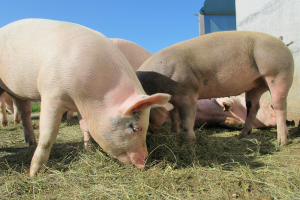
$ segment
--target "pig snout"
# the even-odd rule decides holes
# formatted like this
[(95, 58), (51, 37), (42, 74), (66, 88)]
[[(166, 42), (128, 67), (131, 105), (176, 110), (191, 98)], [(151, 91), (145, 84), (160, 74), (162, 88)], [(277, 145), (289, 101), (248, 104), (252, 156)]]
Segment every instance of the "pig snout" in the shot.
[(146, 148), (141, 149), (139, 152), (136, 152), (128, 153), (129, 158), (130, 156), (131, 162), (132, 163), (139, 169), (144, 168), (145, 166), (145, 160), (148, 156), (148, 153)]
[(122, 162), (126, 164), (130, 164), (131, 163), (135, 165), (138, 169), (144, 168), (145, 166), (145, 160), (148, 156), (148, 153), (146, 148), (144, 148), (137, 152), (129, 152), (125, 153), (117, 158)]

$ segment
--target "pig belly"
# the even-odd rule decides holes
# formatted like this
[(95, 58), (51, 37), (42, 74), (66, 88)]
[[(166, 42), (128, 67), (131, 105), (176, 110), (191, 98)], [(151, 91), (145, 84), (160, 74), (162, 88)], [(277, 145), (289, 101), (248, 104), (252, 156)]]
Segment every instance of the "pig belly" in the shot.
[[(11, 94), (11, 95), (24, 100), (36, 101), (41, 99), (37, 86), (37, 78), (33, 78), (33, 74), (28, 74), (25, 72), (24, 73), (19, 71), (20, 72), (13, 73), (11, 76), (11, 73), (6, 74), (4, 74), (0, 72), (1, 81), (0, 79), (0, 87), (4, 89), (6, 92)], [(9, 79), (5, 79), (6, 76), (9, 75)], [(26, 74), (28, 76), (20, 79)], [(12, 81), (10, 80), (23, 80), (21, 81)]]
[[(200, 90), (198, 96), (199, 99), (214, 98), (223, 97), (236, 96), (248, 91), (249, 91), (255, 88), (262, 87), (267, 87), (266, 83), (264, 78), (262, 77), (257, 73), (252, 73), (249, 71), (247, 76), (238, 72), (243, 69), (236, 69), (237, 73), (225, 74), (217, 74), (216, 76), (212, 77), (206, 77), (207, 83), (208, 81), (207, 85), (205, 85), (203, 83), (201, 79), (199, 83), (201, 89)], [(219, 80), (223, 78), (224, 77), (226, 77), (226, 80), (220, 81), (216, 81), (214, 80)], [(240, 78), (235, 78), (236, 76)]]

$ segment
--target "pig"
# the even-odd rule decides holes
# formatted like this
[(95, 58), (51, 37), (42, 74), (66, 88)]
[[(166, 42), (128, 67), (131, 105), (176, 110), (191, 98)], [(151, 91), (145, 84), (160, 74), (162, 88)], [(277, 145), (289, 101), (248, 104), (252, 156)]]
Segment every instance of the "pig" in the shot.
[[(234, 96), (230, 97), (222, 98), (202, 99), (197, 101), (197, 107), (194, 127), (201, 127), (205, 122), (207, 126), (216, 126), (228, 128), (243, 128), (246, 119), (247, 113), (246, 102), (244, 97), (238, 96)], [(260, 100), (260, 106), (253, 124), (253, 128), (257, 128), (276, 127), (276, 119), (274, 111), (269, 103), (267, 102), (261, 97)]]
[(30, 117), (31, 111), (31, 101), (41, 101), (40, 123), (39, 130), (39, 140), (31, 162), (30, 171), (30, 176), (35, 176), (47, 163), (52, 146), (57, 136), (62, 115), (66, 111), (79, 111), (91, 135), (104, 151), (124, 163), (132, 163), (138, 168), (143, 168), (145, 159), (148, 155), (146, 144), (146, 133), (149, 121), (150, 106), (168, 104), (170, 94), (159, 93), (151, 95), (146, 95), (132, 68), (125, 57), (111, 41), (101, 33), (80, 25), (72, 23), (45, 19), (24, 19), (8, 24), (0, 29), (0, 93), (7, 92), (13, 99), (19, 112), (24, 128), (25, 137), (29, 144), (35, 144), (36, 140), (33, 131)]
[(288, 131), (286, 124), (286, 110), (287, 104), (286, 99), (293, 80), (294, 66), (293, 56), (288, 48), (280, 39), (265, 33), (250, 31), (223, 31), (209, 34), (178, 43), (163, 49), (155, 54), (142, 64), (136, 73), (146, 93), (150, 95), (159, 92), (167, 93), (172, 95), (171, 102), (175, 108), (170, 113), (172, 124), (172, 131), (178, 134), (180, 126), (182, 128), (185, 136), (191, 141), (195, 141), (195, 134), (193, 128), (196, 114), (197, 100), (240, 95), (241, 93), (245, 92), (247, 115), (245, 123), (242, 131), (239, 137), (245, 137), (251, 132), (255, 117), (259, 107), (259, 100), (262, 94), (268, 90), (270, 91), (277, 124), (277, 143), (286, 146)]
[(1, 123), (3, 126), (7, 126), (8, 125), (8, 121), (6, 111), (6, 109), (9, 113), (14, 114), (14, 123), (16, 124), (20, 123), (21, 120), (19, 115), (17, 111), (14, 107), (13, 101), (5, 91), (0, 97), (0, 106), (1, 112), (0, 110), (1, 119)]

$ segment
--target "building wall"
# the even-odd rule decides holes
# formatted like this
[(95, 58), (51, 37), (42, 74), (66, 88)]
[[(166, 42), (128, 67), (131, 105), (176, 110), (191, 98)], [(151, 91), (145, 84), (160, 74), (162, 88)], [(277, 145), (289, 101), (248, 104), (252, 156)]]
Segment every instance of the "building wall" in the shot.
[[(264, 32), (273, 35), (277, 37), (283, 36), (283, 42), (287, 44), (293, 41), (294, 43), (289, 46), (294, 58), (295, 68), (293, 84), (289, 92), (288, 99), (288, 119), (294, 119), (297, 125), (300, 118), (300, 78), (299, 80), (300, 72), (300, 17), (299, 12), (300, 4), (300, 0), (236, 0), (236, 18), (237, 30), (248, 30)], [(271, 102), (269, 91), (263, 95), (267, 100)]]

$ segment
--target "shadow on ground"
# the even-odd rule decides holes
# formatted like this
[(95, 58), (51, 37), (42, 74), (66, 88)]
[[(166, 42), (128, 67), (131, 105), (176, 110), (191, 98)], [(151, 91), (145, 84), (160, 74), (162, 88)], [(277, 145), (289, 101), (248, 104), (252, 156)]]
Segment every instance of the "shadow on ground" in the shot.
[[(147, 145), (151, 160), (158, 160), (176, 164), (176, 167), (181, 168), (198, 165), (205, 167), (211, 167), (220, 166), (225, 170), (232, 170), (233, 167), (237, 165), (242, 165), (247, 166), (252, 169), (264, 166), (264, 163), (260, 161), (256, 158), (266, 155), (270, 155), (280, 150), (280, 148), (277, 144), (277, 132), (275, 128), (253, 129), (252, 133), (245, 138), (239, 139), (240, 130), (217, 128), (204, 128), (195, 130), (197, 139), (195, 144), (190, 144), (181, 136), (176, 136), (170, 132), (171, 128), (169, 125), (164, 125), (155, 134), (151, 134), (147, 139)], [(294, 138), (299, 136), (298, 128), (290, 128), (290, 134), (289, 141)]]
[[(13, 147), (5, 148), (0, 148), (0, 152), (7, 155), (0, 157), (0, 171), (5, 170), (13, 169), (13, 170), (21, 173), (25, 169), (29, 169), (31, 160), (35, 150), (35, 146), (31, 146), (29, 147), (21, 147), (17, 148)], [(82, 142), (76, 142), (72, 143), (55, 143), (52, 148), (47, 166), (54, 167), (53, 165), (61, 165), (61, 171), (67, 170), (66, 166), (78, 156), (78, 153), (82, 151), (83, 147)]]
[[(217, 128), (204, 128), (195, 130), (197, 138), (195, 144), (188, 143), (182, 136), (176, 136), (170, 132), (171, 128), (169, 125), (163, 125), (155, 134), (151, 134), (147, 139), (147, 145), (150, 163), (154, 165), (165, 163), (174, 165), (174, 168), (187, 168), (192, 166), (213, 167), (218, 166), (225, 170), (230, 170), (239, 165), (247, 166), (252, 169), (264, 166), (264, 163), (257, 158), (265, 155), (269, 155), (281, 150), (276, 144), (277, 138), (276, 129), (253, 129), (252, 134), (243, 139), (239, 139), (240, 130)], [(1, 130), (0, 135), (5, 142), (0, 143), (0, 170), (9, 170), (10, 168), (20, 173), (29, 169), (31, 160), (35, 149), (34, 147), (28, 147), (24, 142), (23, 130), (21, 125), (15, 126), (11, 125), (4, 130)], [(78, 154), (83, 152), (83, 141), (69, 142), (74, 137), (74, 133), (81, 135), (80, 129), (78, 125), (78, 120), (76, 117), (69, 121), (62, 119), (62, 124), (60, 130), (70, 128), (69, 132), (65, 131), (63, 136), (53, 145), (47, 166), (63, 171), (68, 170), (68, 166), (74, 159), (78, 159)], [(292, 127), (289, 132), (290, 136), (289, 141), (300, 136), (300, 132), (297, 127)], [(38, 132), (38, 116), (32, 117), (34, 129)], [(19, 136), (13, 136), (15, 135), (18, 131)], [(7, 142), (10, 142), (8, 146)]]

